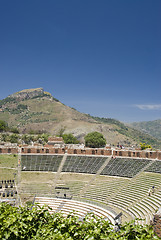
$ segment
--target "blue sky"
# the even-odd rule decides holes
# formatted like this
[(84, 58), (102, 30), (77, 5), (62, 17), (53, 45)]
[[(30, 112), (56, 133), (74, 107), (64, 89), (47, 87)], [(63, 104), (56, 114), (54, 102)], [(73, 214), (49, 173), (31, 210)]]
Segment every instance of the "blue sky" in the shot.
[(19, 0), (9, 0), (5, 1), (0, 1), (0, 79), (1, 83), (0, 94), (0, 100), (13, 93), (23, 89), (41, 87), (48, 91), (55, 97), (65, 104), (75, 108), (80, 111), (95, 116), (114, 118), (126, 122), (155, 120), (161, 118), (161, 6), (161, 0), (137, 0), (133, 1), (125, 0), (48, 0), (29, 0), (25, 1)]

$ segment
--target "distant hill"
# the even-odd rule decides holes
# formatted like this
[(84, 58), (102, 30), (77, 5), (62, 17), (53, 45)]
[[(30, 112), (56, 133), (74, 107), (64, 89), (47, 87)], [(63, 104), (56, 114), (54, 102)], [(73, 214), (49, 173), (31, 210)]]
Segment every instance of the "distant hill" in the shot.
[(43, 88), (38, 88), (34, 89), (29, 89), (18, 92), (10, 95), (6, 98), (0, 101), (0, 119), (6, 121), (10, 127), (18, 127), (22, 133), (27, 133), (31, 130), (40, 130), (54, 135), (58, 134), (63, 131), (66, 133), (73, 133), (79, 140), (83, 140), (83, 137), (88, 133), (93, 131), (97, 131), (102, 133), (107, 140), (108, 144), (115, 145), (119, 144), (127, 146), (132, 145), (136, 146), (140, 142), (145, 142), (157, 148), (161, 148), (161, 141), (151, 136), (140, 131), (134, 129), (114, 119), (108, 118), (103, 118), (93, 117), (87, 114), (81, 113), (75, 109), (67, 106), (62, 103), (57, 99), (53, 97), (50, 93), (44, 91)]
[(146, 133), (149, 134), (154, 137), (161, 140), (161, 119), (157, 119), (159, 120), (149, 121), (139, 122), (135, 122), (131, 124), (129, 124), (133, 127)]

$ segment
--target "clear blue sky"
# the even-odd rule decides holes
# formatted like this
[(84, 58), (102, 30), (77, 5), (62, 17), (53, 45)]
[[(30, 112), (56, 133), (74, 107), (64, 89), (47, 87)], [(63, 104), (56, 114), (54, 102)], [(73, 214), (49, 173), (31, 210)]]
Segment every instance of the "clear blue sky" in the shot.
[(66, 105), (73, 107), (82, 112), (97, 116), (114, 118), (125, 122), (142, 121), (147, 121), (161, 118), (161, 0), (90, 0), (28, 0), (24, 1), (20, 0), (9, 0), (5, 1), (0, 1), (0, 79), (1, 83), (0, 94), (0, 100), (13, 93), (24, 89), (31, 88), (42, 87)]

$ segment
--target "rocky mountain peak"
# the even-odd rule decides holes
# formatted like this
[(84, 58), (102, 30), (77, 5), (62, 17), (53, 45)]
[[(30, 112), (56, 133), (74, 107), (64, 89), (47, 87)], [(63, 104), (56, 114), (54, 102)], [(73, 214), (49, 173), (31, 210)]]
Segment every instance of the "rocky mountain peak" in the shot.
[(8, 96), (11, 98), (15, 98), (19, 100), (29, 99), (34, 97), (43, 96), (44, 94), (44, 89), (42, 88), (36, 88), (32, 89), (25, 89), (23, 90), (10, 95)]

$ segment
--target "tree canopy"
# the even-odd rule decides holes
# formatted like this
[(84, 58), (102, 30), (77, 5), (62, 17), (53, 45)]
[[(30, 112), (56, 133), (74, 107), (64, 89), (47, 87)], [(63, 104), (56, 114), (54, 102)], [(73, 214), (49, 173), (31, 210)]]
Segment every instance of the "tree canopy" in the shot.
[(6, 131), (8, 127), (6, 122), (2, 120), (0, 120), (0, 132)]
[(65, 143), (66, 144), (78, 144), (79, 142), (76, 137), (72, 136), (74, 135), (70, 133), (68, 134), (63, 134), (62, 136)]
[(98, 132), (90, 132), (92, 133), (88, 133), (85, 137), (85, 144), (87, 147), (96, 148), (100, 148), (105, 146), (106, 144), (106, 140), (102, 134)]

